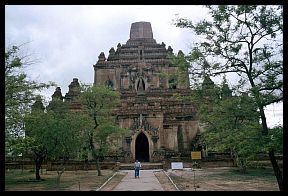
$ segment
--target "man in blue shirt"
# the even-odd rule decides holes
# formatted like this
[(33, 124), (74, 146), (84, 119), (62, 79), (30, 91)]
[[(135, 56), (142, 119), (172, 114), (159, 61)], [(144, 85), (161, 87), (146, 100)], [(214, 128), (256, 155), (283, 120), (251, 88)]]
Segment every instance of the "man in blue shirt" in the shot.
[(134, 164), (135, 174), (135, 178), (138, 177), (139, 178), (140, 171), (141, 165), (141, 164), (137, 159), (136, 162)]

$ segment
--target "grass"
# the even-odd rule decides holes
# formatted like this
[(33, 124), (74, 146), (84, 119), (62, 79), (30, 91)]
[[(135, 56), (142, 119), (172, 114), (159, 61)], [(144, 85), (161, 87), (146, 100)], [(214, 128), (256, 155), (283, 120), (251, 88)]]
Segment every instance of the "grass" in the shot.
[(56, 182), (57, 176), (57, 171), (50, 171), (44, 172), (40, 175), (42, 180), (38, 181), (35, 178), (35, 172), (27, 170), (11, 170), (5, 172), (5, 190), (10, 191), (26, 191), (24, 190), (31, 191), (48, 191), (57, 190), (64, 191), (68, 190), (77, 191), (82, 190), (87, 191), (91, 191), (95, 190), (101, 186), (108, 178), (112, 176), (114, 172), (110, 170), (102, 170), (102, 176), (97, 176), (97, 171), (93, 170), (85, 171), (65, 171), (61, 177), (59, 187)]
[(255, 168), (247, 169), (247, 172), (242, 174), (240, 170), (235, 168), (231, 168), (231, 169), (217, 173), (211, 174), (208, 176), (211, 178), (215, 177), (216, 178), (226, 178), (232, 180), (249, 180), (257, 178), (268, 181), (275, 181), (276, 179), (276, 178), (272, 169), (270, 168)]

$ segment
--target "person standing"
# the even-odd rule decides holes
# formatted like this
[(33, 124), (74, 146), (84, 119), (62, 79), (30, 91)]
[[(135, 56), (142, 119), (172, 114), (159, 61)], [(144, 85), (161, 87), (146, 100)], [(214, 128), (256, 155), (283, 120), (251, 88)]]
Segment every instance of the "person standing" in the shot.
[(135, 175), (135, 179), (136, 177), (140, 178), (139, 177), (140, 172), (141, 164), (137, 159), (134, 164)]

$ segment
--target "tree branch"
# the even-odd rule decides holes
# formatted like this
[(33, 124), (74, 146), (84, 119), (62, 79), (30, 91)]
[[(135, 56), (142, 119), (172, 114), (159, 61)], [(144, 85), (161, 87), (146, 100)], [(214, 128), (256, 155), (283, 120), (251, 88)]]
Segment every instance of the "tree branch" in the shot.
[(263, 35), (260, 36), (259, 39), (254, 42), (254, 45), (264, 37), (268, 35), (272, 35), (271, 34), (276, 32), (280, 30), (281, 29), (278, 29), (271, 32), (272, 33), (267, 33)]
[(283, 101), (283, 97), (279, 97), (279, 98), (268, 101), (265, 102), (260, 105), (265, 106), (272, 104), (273, 103), (277, 103), (281, 101)]
[(283, 83), (278, 84), (277, 86), (269, 87), (264, 87), (259, 89), (259, 91), (268, 90), (272, 90), (281, 89), (282, 86), (283, 88)]
[(238, 73), (236, 72), (240, 72), (247, 73), (245, 71), (241, 70), (229, 70), (225, 71), (222, 71), (210, 73), (213, 75), (223, 74), (224, 73), (234, 72)]

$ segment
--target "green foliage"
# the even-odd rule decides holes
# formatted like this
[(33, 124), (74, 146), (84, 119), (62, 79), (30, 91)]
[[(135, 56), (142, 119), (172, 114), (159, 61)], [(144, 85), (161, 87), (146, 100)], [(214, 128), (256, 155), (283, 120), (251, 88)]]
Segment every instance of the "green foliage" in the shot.
[(116, 119), (114, 113), (113, 113), (117, 106), (120, 102), (120, 97), (119, 92), (115, 91), (108, 87), (104, 86), (92, 85), (94, 86), (86, 85), (81, 85), (81, 93), (79, 99), (83, 106), (84, 111), (86, 111), (93, 122), (93, 126), (91, 129), (87, 129), (85, 134), (86, 138), (86, 144), (85, 149), (92, 151), (93, 156), (97, 159), (101, 156), (106, 155), (109, 149), (113, 147), (113, 142), (117, 141), (122, 137), (118, 137), (122, 135), (128, 130), (118, 127)]
[(30, 147), (31, 151), (37, 156), (37, 154), (41, 154), (47, 157), (48, 160), (57, 160), (61, 157), (76, 157), (79, 151), (81, 142), (81, 133), (85, 128), (89, 122), (86, 116), (79, 113), (75, 113), (66, 111), (66, 113), (62, 113), (59, 116), (59, 113), (52, 111), (45, 113), (40, 111), (38, 112), (35, 111), (26, 117), (26, 135), (25, 139), (34, 141)]
[(120, 96), (118, 92), (117, 91), (113, 91), (111, 88), (103, 86), (96, 86), (82, 85), (81, 87), (81, 91), (80, 100), (84, 108), (93, 119), (95, 122), (95, 126), (99, 126), (97, 125), (101, 122), (97, 122), (100, 121), (108, 119), (111, 117), (112, 111), (120, 101)]
[[(73, 158), (77, 157), (80, 151), (83, 140), (83, 133), (86, 129), (91, 127), (91, 119), (85, 114), (81, 113), (70, 112), (63, 102), (61, 103), (65, 106), (62, 106), (61, 110), (51, 110), (44, 111), (43, 108), (42, 100), (38, 97), (36, 102), (33, 104), (31, 113), (26, 115), (24, 120), (25, 124), (25, 137), (16, 139), (11, 146), (11, 151), (17, 155), (21, 153), (25, 157), (33, 157), (36, 165), (36, 179), (40, 180), (40, 176), (37, 176), (37, 168), (39, 169), (43, 160), (57, 160), (61, 159), (65, 161), (69, 158)], [(37, 165), (40, 165), (38, 168)]]
[(173, 54), (168, 57), (169, 58), (172, 65), (176, 65), (176, 73), (166, 73), (162, 72), (157, 74), (160, 78), (167, 78), (169, 82), (169, 88), (172, 88), (177, 86), (177, 84), (181, 84), (184, 86), (189, 86), (188, 73), (189, 64), (184, 55), (182, 52), (183, 51), (179, 51), (178, 55), (175, 55)]
[[(210, 150), (221, 152), (226, 151), (232, 152), (235, 156), (237, 164), (244, 172), (249, 161), (254, 159), (257, 153), (264, 151), (264, 146), (258, 141), (261, 141), (261, 134), (259, 134), (259, 130), (261, 127), (259, 123), (259, 114), (257, 113), (255, 104), (252, 98), (246, 95), (236, 96), (220, 96), (219, 92), (223, 91), (226, 87), (225, 83), (220, 87), (215, 86), (211, 82), (209, 87), (207, 83), (193, 93), (193, 100), (197, 100), (198, 110), (198, 118), (200, 122), (205, 124), (205, 131), (202, 135), (202, 141), (208, 146)], [(208, 79), (204, 80), (205, 81), (209, 81)]]
[(205, 73), (213, 76), (226, 73), (235, 72), (247, 82), (239, 86), (239, 90), (253, 89), (252, 93), (259, 107), (263, 107), (272, 103), (283, 100), (283, 14), (283, 10), (282, 6), (276, 6), (236, 5), (227, 6), (221, 5), (219, 6), (207, 6), (213, 19), (211, 20), (204, 20), (194, 24), (190, 20), (181, 18), (176, 19), (175, 25), (182, 28), (190, 28), (197, 34), (205, 39), (194, 47), (186, 58), (190, 63), (189, 72), (197, 82)]
[[(239, 156), (250, 154), (248, 150), (251, 147), (257, 147), (258, 142), (260, 151), (264, 151), (268, 148), (267, 144), (281, 149), (281, 147), (276, 145), (271, 144), (271, 138), (267, 140), (269, 136), (264, 107), (272, 103), (278, 102), (283, 100), (283, 6), (249, 5), (224, 5), (214, 6), (207, 6), (212, 19), (203, 20), (195, 24), (190, 19), (177, 18), (175, 25), (182, 28), (189, 28), (204, 39), (194, 47), (186, 58), (189, 63), (189, 72), (196, 83), (196, 90), (200, 86), (197, 82), (207, 76), (220, 76), (224, 74), (235, 73), (239, 76), (238, 85), (235, 86), (233, 92), (240, 96), (224, 99), (226, 94), (230, 94), (229, 90), (223, 85), (222, 90), (217, 93), (217, 88), (213, 88), (203, 89), (194, 94), (191, 100), (195, 101), (198, 108), (199, 119), (206, 125), (207, 135), (212, 134), (211, 144), (213, 144), (213, 139), (221, 141), (216, 147), (221, 149), (221, 142), (223, 142), (223, 147), (236, 148)], [(254, 140), (243, 140), (242, 136), (246, 137), (257, 138)], [(253, 134), (257, 134), (257, 129), (260, 134), (254, 137)], [(258, 124), (260, 118), (262, 129)], [(204, 80), (204, 84), (209, 82), (209, 80)], [(234, 147), (228, 144), (233, 143)]]
[(283, 153), (283, 126), (281, 125), (279, 125), (275, 127), (271, 129), (270, 128), (269, 134), (266, 141), (269, 141), (266, 143), (267, 149), (267, 151), (271, 149), (275, 149), (276, 153), (284, 154)]
[(30, 63), (26, 61), (27, 56), (20, 56), (20, 47), (16, 46), (11, 46), (13, 47), (5, 49), (5, 143), (6, 153), (9, 153), (10, 145), (16, 141), (12, 141), (18, 138), (23, 136), (23, 120), (26, 113), (29, 112), (31, 104), (35, 101), (36, 97), (35, 92), (49, 87), (54, 84), (50, 82), (49, 84), (42, 83), (38, 83), (35, 81), (28, 80), (27, 74), (24, 71), (24, 67)]

